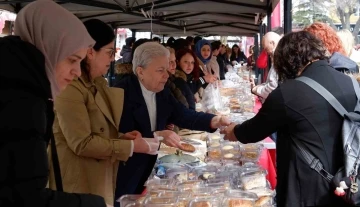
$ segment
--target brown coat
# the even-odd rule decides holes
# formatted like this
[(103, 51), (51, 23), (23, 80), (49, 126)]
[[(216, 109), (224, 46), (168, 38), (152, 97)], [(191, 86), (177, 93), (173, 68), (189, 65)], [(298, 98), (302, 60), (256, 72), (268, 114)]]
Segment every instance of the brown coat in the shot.
[[(54, 134), (58, 151), (60, 165), (64, 191), (78, 193), (89, 193), (103, 196), (107, 204), (113, 205), (117, 173), (119, 161), (127, 161), (131, 151), (131, 141), (119, 139), (118, 129), (123, 107), (123, 98), (124, 90), (117, 88), (109, 88), (105, 79), (101, 77), (92, 82), (88, 82), (83, 76), (77, 80), (73, 81), (60, 95), (55, 101), (54, 105), (55, 109), (55, 121), (53, 127)], [(53, 171), (50, 172), (49, 187), (52, 189), (56, 189), (55, 181)]]

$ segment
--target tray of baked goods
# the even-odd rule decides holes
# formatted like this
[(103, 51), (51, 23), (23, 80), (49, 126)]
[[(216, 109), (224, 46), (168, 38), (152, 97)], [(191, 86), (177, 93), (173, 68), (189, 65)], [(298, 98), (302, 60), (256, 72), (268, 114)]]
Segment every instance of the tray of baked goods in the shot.
[(121, 207), (128, 207), (132, 206), (145, 207), (163, 207), (167, 206), (182, 207), (273, 207), (275, 192), (269, 188), (269, 185), (266, 179), (266, 171), (254, 164), (247, 164), (242, 166), (238, 165), (209, 165), (203, 166), (193, 168), (179, 165), (167, 170), (164, 178), (160, 179), (155, 176), (151, 177), (146, 183), (147, 191), (145, 195), (127, 195), (123, 196), (118, 200)]
[(229, 142), (223, 139), (219, 133), (207, 134), (206, 146), (207, 150), (206, 157), (204, 161), (186, 152), (178, 150), (177, 153), (164, 156), (158, 159), (152, 174), (146, 184), (146, 194), (142, 195), (127, 195), (123, 196), (118, 200), (121, 207), (139, 206), (150, 207), (163, 207), (167, 206), (182, 207), (271, 207), (275, 206), (274, 201), (275, 192), (271, 190), (269, 182), (266, 179), (267, 171), (263, 169), (257, 164), (262, 151), (264, 147), (261, 143), (245, 145), (237, 142)]

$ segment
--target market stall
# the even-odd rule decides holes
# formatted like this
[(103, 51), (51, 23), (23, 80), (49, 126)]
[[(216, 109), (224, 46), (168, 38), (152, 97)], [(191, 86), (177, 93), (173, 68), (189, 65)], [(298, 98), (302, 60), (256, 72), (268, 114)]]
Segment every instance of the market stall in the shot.
[[(275, 156), (276, 147), (274, 142), (268, 138), (258, 143), (250, 144), (242, 144), (238, 142), (231, 142), (224, 140), (218, 129), (215, 133), (208, 133), (200, 131), (192, 131), (184, 129), (179, 132), (183, 143), (186, 147), (181, 151), (177, 149), (162, 145), (159, 152), (158, 160), (153, 172), (146, 184), (146, 191), (141, 195), (125, 195), (119, 199), (121, 206), (168, 206), (189, 207), (202, 206), (206, 207), (227, 206), (247, 207), (254, 206), (265, 207), (274, 206), (274, 201), (276, 181)], [(227, 73), (226, 78), (221, 84), (209, 85), (205, 90), (202, 102), (196, 106), (198, 110), (229, 116), (232, 122), (241, 123), (253, 117), (262, 105), (250, 92), (249, 80), (253, 74), (246, 67), (236, 66)]]

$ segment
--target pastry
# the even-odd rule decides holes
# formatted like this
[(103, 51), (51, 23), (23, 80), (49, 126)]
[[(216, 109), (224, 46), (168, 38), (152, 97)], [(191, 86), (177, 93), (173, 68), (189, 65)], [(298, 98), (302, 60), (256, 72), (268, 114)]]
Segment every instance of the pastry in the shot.
[(230, 145), (227, 145), (223, 147), (222, 150), (229, 150), (234, 149), (234, 147)]
[(212, 134), (211, 137), (212, 140), (219, 140), (221, 138), (219, 134)]
[(263, 196), (261, 197), (255, 202), (255, 206), (258, 207), (260, 207), (268, 203), (271, 199), (271, 197), (269, 196)]
[(266, 186), (266, 177), (264, 176), (258, 175), (260, 176), (256, 176), (244, 177), (242, 180), (243, 186), (245, 190), (250, 190), (256, 188), (265, 188)]
[(203, 174), (199, 176), (199, 179), (203, 180), (207, 180), (214, 177), (214, 174), (210, 173), (203, 173)]
[(186, 143), (181, 143), (181, 148), (180, 149), (186, 152), (195, 152), (195, 147), (193, 145)]
[(211, 144), (210, 147), (219, 147), (220, 145), (220, 143), (219, 142), (215, 142)]
[(244, 158), (249, 159), (257, 159), (259, 157), (259, 153), (257, 152), (245, 151), (242, 155)]
[(224, 158), (229, 159), (233, 158), (234, 156), (234, 154), (230, 153), (227, 154), (226, 155), (225, 153)]
[(253, 202), (249, 200), (242, 200), (236, 199), (232, 199), (228, 201), (228, 207), (253, 207)]
[(212, 207), (211, 203), (207, 201), (199, 201), (194, 203), (190, 206), (193, 207)]
[(221, 158), (221, 152), (217, 150), (213, 150), (215, 151), (209, 151), (208, 153), (208, 157), (216, 159), (219, 158)]
[(241, 109), (241, 105), (239, 104), (231, 104), (230, 107), (232, 110), (240, 110)]

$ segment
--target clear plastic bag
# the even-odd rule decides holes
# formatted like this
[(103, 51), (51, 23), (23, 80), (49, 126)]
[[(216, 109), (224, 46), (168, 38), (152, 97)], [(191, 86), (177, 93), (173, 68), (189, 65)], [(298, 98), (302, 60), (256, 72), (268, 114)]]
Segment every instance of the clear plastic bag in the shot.
[(208, 84), (208, 85), (204, 90), (201, 103), (203, 108), (203, 111), (213, 113), (217, 113), (215, 112), (220, 111), (223, 109), (223, 105), (221, 101), (221, 99), (218, 82), (214, 82), (216, 83)]

